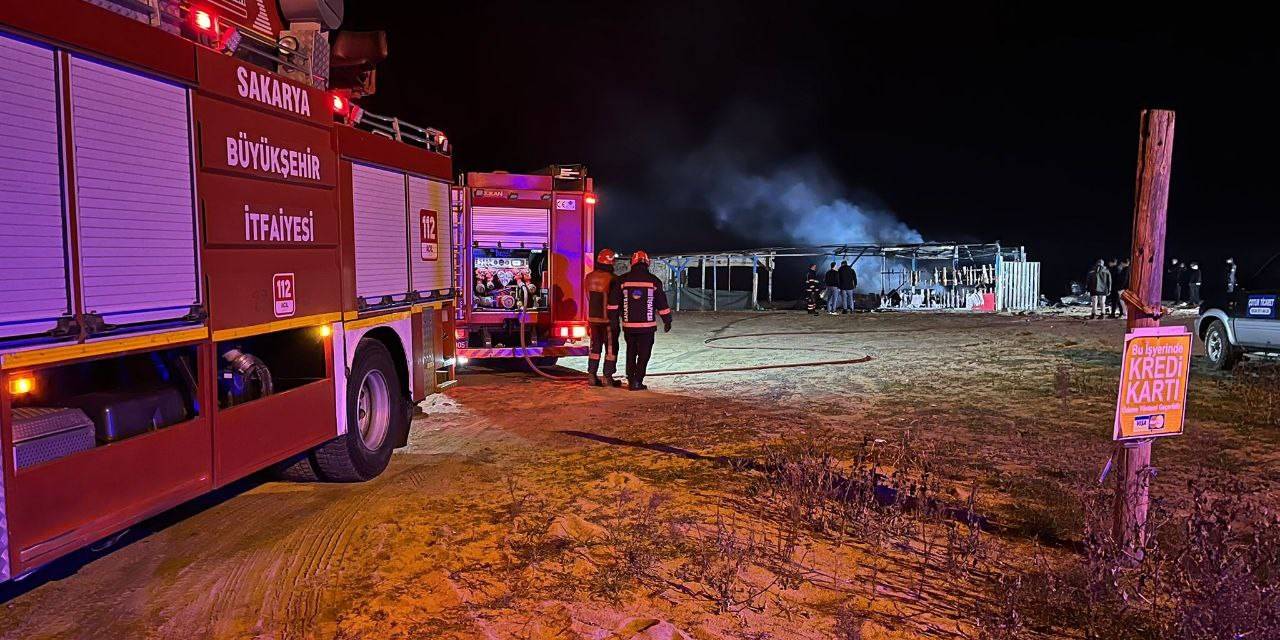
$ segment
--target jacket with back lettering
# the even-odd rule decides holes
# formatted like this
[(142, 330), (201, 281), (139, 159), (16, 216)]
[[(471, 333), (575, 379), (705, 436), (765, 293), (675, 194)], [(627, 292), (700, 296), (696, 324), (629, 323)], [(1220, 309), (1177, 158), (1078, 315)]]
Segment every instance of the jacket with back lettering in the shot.
[(615, 277), (609, 265), (601, 265), (597, 263), (595, 268), (584, 278), (584, 287), (587, 293), (587, 320), (593, 324), (606, 324), (610, 322), (609, 306), (609, 296), (614, 283)]
[(650, 273), (647, 264), (641, 262), (634, 265), (630, 272), (615, 279), (609, 300), (609, 309), (611, 316), (620, 320), (623, 331), (637, 333), (655, 333), (659, 319), (666, 325), (671, 324), (671, 311), (660, 279)]

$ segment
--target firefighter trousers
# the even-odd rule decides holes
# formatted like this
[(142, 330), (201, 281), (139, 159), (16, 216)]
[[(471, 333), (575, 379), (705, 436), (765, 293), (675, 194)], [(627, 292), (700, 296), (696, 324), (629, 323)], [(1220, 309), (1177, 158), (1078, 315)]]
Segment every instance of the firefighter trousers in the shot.
[(655, 340), (656, 332), (650, 331), (648, 332), (624, 332), (627, 347), (626, 362), (626, 374), (630, 384), (642, 384)]
[(590, 323), (589, 327), (590, 337), (590, 351), (588, 365), (588, 370), (592, 375), (597, 372), (601, 359), (604, 359), (603, 375), (607, 377), (612, 376), (616, 373), (619, 342), (619, 328), (607, 323)]

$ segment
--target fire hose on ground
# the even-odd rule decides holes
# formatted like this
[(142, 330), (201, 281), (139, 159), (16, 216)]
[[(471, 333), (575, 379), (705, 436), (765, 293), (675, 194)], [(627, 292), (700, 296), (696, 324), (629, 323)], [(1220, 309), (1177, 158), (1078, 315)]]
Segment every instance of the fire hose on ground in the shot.
[[(790, 363), (777, 363), (681, 371), (649, 372), (645, 377), (662, 377), (688, 375), (696, 375), (777, 369), (848, 365), (864, 363), (873, 360), (872, 356), (867, 355), (855, 358), (809, 361)], [(526, 335), (527, 313), (522, 310), (519, 314), (521, 352), (530, 369), (542, 377), (559, 382), (580, 382), (588, 379), (588, 375), (579, 373), (564, 375), (551, 374), (538, 367), (528, 352)], [(713, 348), (782, 350), (824, 350), (817, 348), (755, 346), (749, 347), (716, 347), (712, 343), (721, 340), (737, 338), (763, 336), (787, 336), (810, 335), (814, 333), (810, 331), (799, 331), (795, 332), (776, 332), (709, 337), (703, 341), (704, 345)], [(846, 332), (818, 332), (821, 333), (860, 333), (860, 331), (848, 331)]]

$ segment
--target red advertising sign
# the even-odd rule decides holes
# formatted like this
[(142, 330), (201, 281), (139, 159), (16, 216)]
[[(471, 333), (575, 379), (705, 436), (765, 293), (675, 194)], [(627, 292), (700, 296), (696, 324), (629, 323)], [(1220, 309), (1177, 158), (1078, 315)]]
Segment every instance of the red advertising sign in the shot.
[(1192, 337), (1184, 327), (1158, 327), (1136, 330), (1126, 336), (1113, 433), (1113, 440), (1143, 439), (1162, 436), (1179, 435), (1183, 432), (1189, 368), (1191, 357)]
[(275, 317), (279, 318), (293, 316), (296, 312), (296, 298), (295, 277), (294, 273), (278, 273), (273, 275), (272, 290)]
[(421, 209), (419, 218), (420, 222), (419, 226), (420, 234), (420, 255), (422, 261), (437, 261), (439, 252), (438, 231), (438, 221), (437, 212), (425, 209)]

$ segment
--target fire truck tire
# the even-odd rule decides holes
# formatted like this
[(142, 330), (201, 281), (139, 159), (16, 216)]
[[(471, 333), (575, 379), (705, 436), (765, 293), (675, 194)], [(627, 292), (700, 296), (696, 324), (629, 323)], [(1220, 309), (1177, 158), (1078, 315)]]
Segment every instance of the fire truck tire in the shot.
[(272, 474), (279, 479), (294, 482), (317, 482), (321, 480), (320, 476), (312, 460), (310, 452), (304, 452), (276, 464), (272, 469)]
[(312, 455), (322, 478), (332, 482), (357, 482), (369, 480), (381, 474), (387, 466), (396, 443), (403, 441), (409, 425), (407, 412), (402, 410), (404, 400), (401, 396), (401, 382), (391, 356), (385, 346), (376, 340), (364, 339), (358, 345), (347, 381), (347, 430), (345, 434), (318, 447)]

